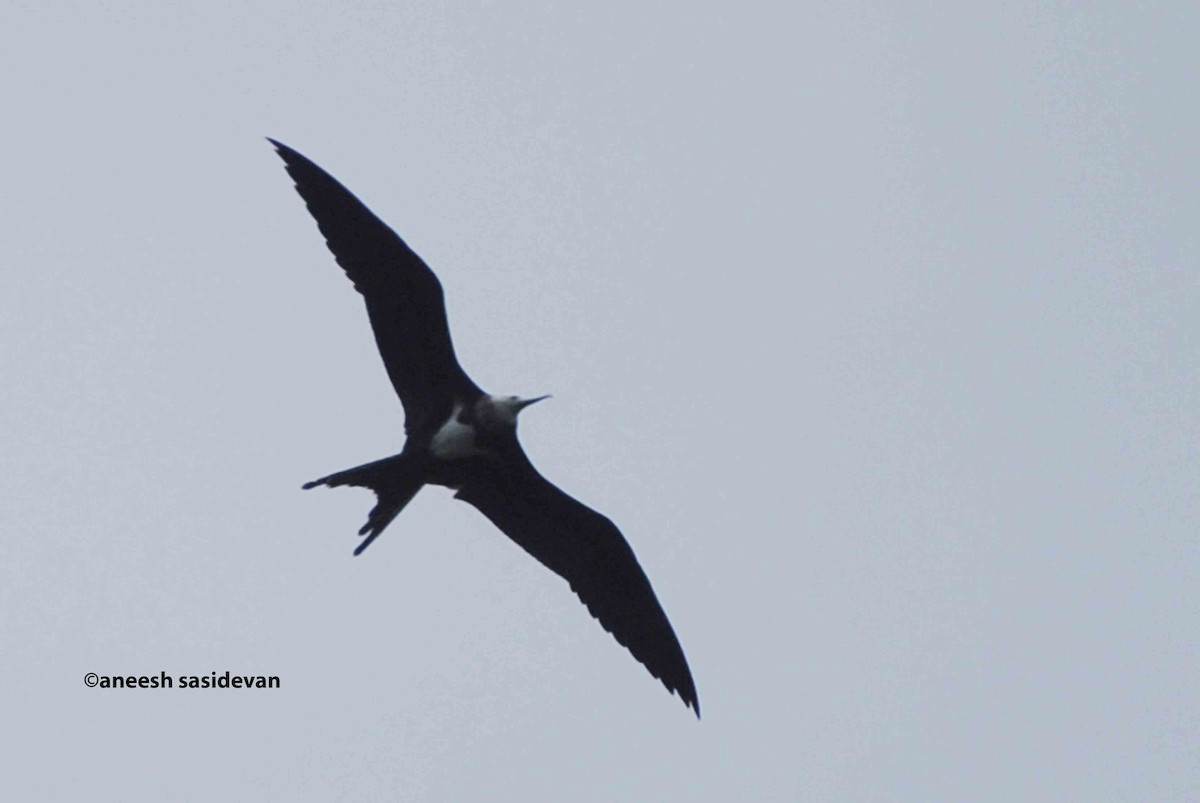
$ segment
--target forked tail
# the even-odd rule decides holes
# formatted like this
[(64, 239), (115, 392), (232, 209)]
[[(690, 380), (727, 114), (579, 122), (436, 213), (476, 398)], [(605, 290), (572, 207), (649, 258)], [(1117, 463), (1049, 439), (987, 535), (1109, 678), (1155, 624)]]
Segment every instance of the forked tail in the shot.
[(351, 486), (368, 488), (376, 494), (377, 503), (370, 513), (366, 523), (359, 531), (359, 536), (367, 536), (353, 553), (358, 556), (381, 533), (412, 499), (424, 484), (424, 473), (419, 461), (408, 455), (400, 454), (335, 473), (303, 485), (304, 490), (323, 485), (330, 487)]

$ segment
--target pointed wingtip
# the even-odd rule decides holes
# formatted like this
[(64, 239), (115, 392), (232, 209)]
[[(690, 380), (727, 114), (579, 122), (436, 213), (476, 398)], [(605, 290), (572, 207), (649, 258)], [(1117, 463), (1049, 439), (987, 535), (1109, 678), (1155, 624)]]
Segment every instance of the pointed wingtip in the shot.
[(695, 713), (697, 719), (701, 720), (701, 711), (698, 696), (693, 688), (686, 688), (674, 689), (668, 686), (668, 689), (679, 696), (680, 700)]
[(289, 146), (271, 137), (266, 137), (266, 139), (273, 147), (279, 156), (287, 163), (298, 158), (303, 159), (301, 155)]

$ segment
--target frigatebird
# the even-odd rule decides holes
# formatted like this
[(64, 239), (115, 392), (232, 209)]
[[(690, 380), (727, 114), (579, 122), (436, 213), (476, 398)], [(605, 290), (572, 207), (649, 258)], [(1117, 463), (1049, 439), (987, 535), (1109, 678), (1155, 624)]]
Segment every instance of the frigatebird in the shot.
[(373, 490), (377, 502), (358, 534), (365, 537), (355, 550), (356, 556), (372, 543), (426, 484), (445, 486), (473, 506), (528, 553), (565, 580), (601, 625), (660, 681), (700, 717), (699, 702), (688, 664), (676, 635), (632, 549), (616, 526), (606, 517), (564, 493), (537, 472), (516, 437), (517, 413), (547, 396), (524, 398), (486, 394), (470, 379), (458, 362), (451, 340), (441, 283), (431, 269), (402, 239), (331, 175), (292, 148), (270, 138), (329, 248), (364, 300), (379, 352), (404, 411), (406, 441), (400, 453), (304, 483), (304, 488), (355, 486)]

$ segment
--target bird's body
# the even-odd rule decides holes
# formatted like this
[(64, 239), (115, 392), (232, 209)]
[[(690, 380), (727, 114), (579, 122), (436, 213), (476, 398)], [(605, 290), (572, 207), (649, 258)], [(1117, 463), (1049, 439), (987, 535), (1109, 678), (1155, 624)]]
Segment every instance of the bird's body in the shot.
[(473, 408), (457, 404), (453, 409), (449, 418), (440, 426), (431, 439), (429, 448), (432, 455), (440, 459), (450, 461), (479, 456), (486, 453), (485, 447), (480, 444), (476, 428), (472, 421), (463, 421), (465, 414), (473, 414)]
[(383, 531), (426, 483), (454, 489), (456, 497), (476, 507), (512, 540), (569, 583), (598, 621), (658, 679), (699, 714), (699, 705), (690, 671), (676, 636), (631, 548), (612, 522), (559, 490), (536, 471), (517, 439), (518, 412), (546, 396), (528, 399), (484, 393), (460, 368), (451, 342), (440, 281), (401, 238), (337, 181), (301, 154), (271, 139), (335, 257), (363, 297), (385, 367), (404, 408), (407, 439), (400, 454), (325, 476), (303, 487), (355, 485), (373, 490), (378, 499), (359, 535), (366, 536), (355, 551), (358, 555)]

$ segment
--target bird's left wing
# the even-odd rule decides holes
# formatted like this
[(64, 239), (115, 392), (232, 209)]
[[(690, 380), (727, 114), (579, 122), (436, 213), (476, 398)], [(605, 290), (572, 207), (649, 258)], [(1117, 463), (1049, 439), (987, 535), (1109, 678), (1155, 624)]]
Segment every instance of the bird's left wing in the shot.
[(518, 458), (479, 471), (473, 480), (458, 490), (455, 496), (473, 505), (522, 548), (565, 580), (603, 627), (672, 692), (700, 716), (697, 693), (683, 650), (646, 576), (625, 538), (610, 520), (564, 493), (540, 475), (522, 452)]
[(449, 415), (455, 397), (482, 393), (458, 364), (450, 336), (442, 287), (436, 276), (408, 245), (335, 178), (294, 149), (271, 139), (334, 256), (364, 298), (377, 345), (391, 381), (406, 412), (406, 429), (410, 432)]

